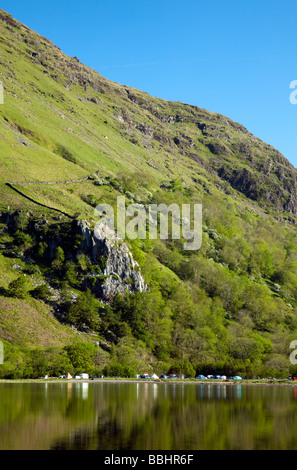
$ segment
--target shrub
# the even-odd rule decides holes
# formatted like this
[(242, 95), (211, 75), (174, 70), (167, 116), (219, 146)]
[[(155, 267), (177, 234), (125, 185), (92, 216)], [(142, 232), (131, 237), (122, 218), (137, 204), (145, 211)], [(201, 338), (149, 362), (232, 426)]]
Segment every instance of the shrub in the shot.
[(19, 298), (19, 299), (23, 299), (28, 297), (29, 284), (28, 280), (25, 275), (21, 275), (15, 280), (9, 283), (8, 289), (8, 293), (10, 297)]
[(67, 321), (73, 324), (79, 328), (84, 326), (89, 327), (95, 329), (98, 327), (99, 320), (98, 316), (98, 312), (100, 304), (98, 300), (92, 295), (90, 290), (85, 291), (87, 292), (82, 293), (80, 297), (71, 305), (67, 314)]
[(47, 284), (43, 284), (30, 291), (31, 296), (35, 298), (35, 299), (39, 299), (45, 301), (46, 301), (50, 300), (51, 294), (51, 292), (48, 285)]
[(76, 164), (78, 163), (76, 157), (64, 146), (60, 144), (58, 144), (55, 153), (57, 154), (66, 160)]

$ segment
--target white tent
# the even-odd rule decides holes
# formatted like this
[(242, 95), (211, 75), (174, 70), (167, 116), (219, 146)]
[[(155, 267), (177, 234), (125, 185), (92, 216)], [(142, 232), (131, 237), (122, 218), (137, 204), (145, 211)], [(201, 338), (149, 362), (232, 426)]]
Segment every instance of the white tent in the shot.
[(153, 379), (159, 379), (159, 378), (155, 373), (150, 377)]

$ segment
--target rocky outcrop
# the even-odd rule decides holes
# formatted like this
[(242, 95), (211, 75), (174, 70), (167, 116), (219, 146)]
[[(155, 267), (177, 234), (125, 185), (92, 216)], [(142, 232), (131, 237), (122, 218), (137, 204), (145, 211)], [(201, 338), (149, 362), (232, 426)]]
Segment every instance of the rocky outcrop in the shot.
[[(266, 169), (263, 163), (261, 167), (257, 172), (247, 168), (232, 167), (225, 165), (218, 169), (218, 176), (223, 179), (229, 182), (233, 188), (242, 193), (248, 198), (261, 203), (268, 208), (273, 208), (274, 211), (281, 212), (286, 211), (292, 214), (297, 214), (297, 188), (295, 180), (291, 177), (287, 176), (288, 170), (283, 168), (279, 165), (272, 172), (268, 166)], [(282, 177), (282, 184), (279, 182)], [(278, 173), (279, 178), (276, 177)]]
[[(81, 252), (88, 255), (94, 265), (101, 267), (101, 272), (91, 273), (91, 288), (94, 294), (105, 302), (110, 302), (118, 292), (121, 294), (130, 293), (143, 292), (147, 290), (147, 286), (144, 280), (139, 266), (133, 257), (125, 242), (117, 237), (103, 224), (97, 224), (93, 231), (87, 222), (83, 220), (76, 221), (78, 234), (82, 237)], [(86, 282), (90, 282), (90, 274), (86, 278)]]

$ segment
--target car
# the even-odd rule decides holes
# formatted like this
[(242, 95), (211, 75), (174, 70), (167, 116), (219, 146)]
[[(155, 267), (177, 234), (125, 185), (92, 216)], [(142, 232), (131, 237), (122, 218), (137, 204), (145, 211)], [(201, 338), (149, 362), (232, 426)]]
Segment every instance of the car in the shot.
[(162, 379), (168, 379), (169, 377), (167, 375), (163, 374), (159, 377)]

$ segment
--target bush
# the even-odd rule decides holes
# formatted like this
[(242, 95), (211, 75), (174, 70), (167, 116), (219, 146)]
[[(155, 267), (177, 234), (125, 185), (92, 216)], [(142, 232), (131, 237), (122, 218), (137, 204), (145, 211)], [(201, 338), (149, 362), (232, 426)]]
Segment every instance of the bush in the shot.
[(97, 348), (94, 344), (86, 343), (77, 343), (79, 344), (69, 345), (64, 348), (76, 374), (83, 373), (87, 373), (92, 374), (96, 368), (94, 360), (97, 355)]
[(76, 164), (78, 163), (76, 157), (64, 146), (60, 144), (58, 144), (55, 153), (57, 154), (66, 160)]
[(31, 264), (33, 265), (28, 265), (24, 270), (25, 273), (31, 275), (37, 275), (37, 276), (41, 274), (41, 272), (39, 266), (35, 264)]
[(47, 284), (43, 284), (30, 291), (31, 296), (35, 298), (35, 299), (39, 299), (45, 301), (51, 300), (50, 299), (51, 295), (51, 291), (48, 285)]
[(67, 321), (73, 324), (78, 328), (86, 326), (95, 329), (98, 327), (99, 320), (98, 315), (99, 308), (101, 303), (92, 295), (89, 289), (86, 292), (82, 293), (80, 297), (71, 305), (67, 314)]
[(59, 246), (58, 246), (55, 251), (55, 257), (52, 263), (52, 267), (54, 270), (61, 271), (62, 268), (65, 260), (65, 255), (63, 249)]
[(20, 299), (24, 299), (28, 297), (29, 284), (28, 280), (25, 275), (21, 275), (15, 280), (9, 283), (8, 289), (8, 293), (10, 297), (18, 298)]
[(104, 375), (111, 377), (118, 377), (131, 378), (136, 377), (136, 371), (131, 367), (116, 363), (112, 363), (114, 364), (107, 365), (103, 370)]

